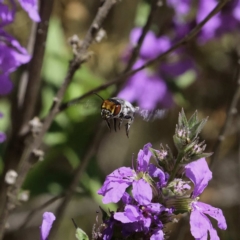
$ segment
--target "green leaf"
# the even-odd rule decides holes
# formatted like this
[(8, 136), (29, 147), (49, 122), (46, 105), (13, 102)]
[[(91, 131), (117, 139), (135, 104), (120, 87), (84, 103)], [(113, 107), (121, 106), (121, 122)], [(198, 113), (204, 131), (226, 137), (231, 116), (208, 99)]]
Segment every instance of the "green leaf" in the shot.
[(188, 122), (184, 111), (182, 107), (181, 113), (180, 111), (179, 115), (178, 122), (179, 127), (184, 127), (182, 126), (188, 127)]
[(67, 50), (64, 38), (64, 34), (62, 30), (60, 21), (56, 18), (51, 18), (49, 26), (49, 31), (46, 43), (46, 50), (43, 65), (43, 71), (42, 69), (44, 79), (49, 83), (53, 84), (54, 86), (58, 87), (61, 85), (64, 78), (66, 74), (68, 66), (68, 62), (71, 57), (71, 54)]
[(194, 123), (196, 124), (191, 127), (193, 128), (190, 128), (190, 139), (192, 139), (198, 136), (198, 135), (201, 131), (206, 123), (208, 119), (206, 119), (208, 118), (204, 119), (196, 123)]
[(78, 227), (76, 230), (76, 234), (75, 235), (78, 240), (89, 240), (89, 238), (85, 232), (80, 228)]
[(199, 122), (198, 118), (198, 114), (197, 110), (196, 110), (193, 115), (192, 115), (188, 121), (189, 126), (190, 130), (197, 122)]
[(205, 153), (199, 154), (192, 156), (190, 161), (189, 162), (189, 163), (197, 160), (201, 158), (205, 158), (210, 157), (213, 153), (214, 152), (210, 153)]
[(175, 135), (174, 134), (173, 139), (174, 143), (176, 148), (177, 148), (178, 151), (181, 151), (184, 145), (182, 139), (181, 139)]
[(138, 5), (136, 18), (135, 21), (135, 25), (140, 26), (144, 26), (145, 23), (148, 15), (150, 11), (150, 6), (149, 4), (145, 2), (142, 2)]
[(177, 79), (175, 82), (178, 87), (179, 88), (183, 89), (186, 88), (192, 84), (196, 79), (196, 72), (192, 70), (190, 70), (186, 72), (179, 77)]
[(44, 143), (46, 143), (46, 144), (51, 146), (65, 143), (67, 140), (67, 139), (66, 135), (62, 132), (49, 132), (45, 135), (44, 139)]

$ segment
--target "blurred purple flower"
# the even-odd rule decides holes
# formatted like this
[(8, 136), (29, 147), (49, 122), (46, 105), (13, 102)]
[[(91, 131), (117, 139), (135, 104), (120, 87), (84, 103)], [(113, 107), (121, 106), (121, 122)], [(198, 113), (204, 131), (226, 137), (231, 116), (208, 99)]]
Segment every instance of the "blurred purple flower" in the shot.
[(234, 30), (238, 31), (238, 30), (240, 26), (240, 1), (238, 0), (232, 0), (223, 8), (220, 14), (221, 14), (221, 23), (219, 28), (217, 32), (217, 35), (221, 35), (225, 33), (227, 33)]
[(16, 7), (14, 3), (15, 2), (11, 2), (13, 3), (12, 9), (13, 7), (12, 11), (7, 5), (3, 4), (3, 0), (0, 0), (0, 28), (1, 28), (8, 24), (13, 22), (15, 14)]
[[(16, 70), (19, 66), (28, 62), (31, 58), (27, 52), (26, 49), (21, 46), (18, 41), (4, 31), (2, 28), (8, 24), (13, 23), (16, 9), (15, 1), (11, 0), (11, 8), (7, 5), (3, 3), (3, 0), (0, 0), (0, 95), (4, 95), (9, 93), (12, 89), (12, 83), (10, 80), (10, 73)], [(38, 5), (37, 0), (19, 0), (19, 2), (24, 9), (34, 21), (41, 21), (38, 13)]]
[[(4, 142), (6, 139), (6, 135), (2, 132), (0, 132), (0, 143)], [(0, 120), (3, 116), (3, 115), (0, 111)]]
[(43, 219), (42, 224), (40, 228), (41, 234), (41, 240), (47, 240), (49, 234), (52, 227), (52, 225), (56, 218), (53, 213), (49, 212), (45, 212), (43, 215)]
[(174, 53), (171, 56), (171, 58), (175, 59), (171, 62), (165, 62), (161, 63), (160, 68), (160, 72), (161, 72), (163, 76), (172, 77), (177, 77), (180, 75), (181, 75), (190, 70), (194, 70), (196, 69), (194, 63), (194, 62), (188, 55), (187, 57), (184, 51), (178, 51)]
[(4, 30), (0, 29), (0, 87), (0, 95), (4, 95), (9, 93), (11, 91), (12, 87), (12, 83), (10, 80), (9, 74), (14, 71), (21, 65), (26, 63), (29, 62), (30, 58), (31, 58), (28, 54), (25, 48), (21, 47), (21, 46), (17, 40), (16, 40), (4, 31)]
[(102, 187), (98, 190), (98, 194), (104, 196), (102, 201), (106, 204), (112, 202), (116, 203), (116, 202), (120, 201), (126, 190), (130, 186), (132, 186), (132, 192), (134, 197), (136, 201), (139, 201), (148, 203), (152, 197), (152, 190), (148, 181), (150, 181), (149, 177), (158, 177), (160, 182), (161, 181), (165, 182), (165, 174), (153, 164), (149, 164), (151, 154), (148, 148), (152, 146), (149, 142), (148, 144), (144, 145), (143, 150), (140, 150), (138, 154), (137, 165), (137, 169), (135, 170), (129, 167), (122, 167), (114, 171), (108, 175)]
[[(128, 81), (125, 87), (119, 92), (118, 97), (126, 100), (130, 102), (136, 102), (139, 107), (143, 109), (147, 109), (151, 110), (156, 108), (160, 102), (165, 108), (171, 106), (172, 102), (172, 98), (167, 88), (165, 81), (155, 74), (149, 74), (145, 69), (140, 71), (131, 77)], [(144, 61), (138, 60), (133, 69), (138, 67), (142, 65)]]
[(191, 232), (195, 239), (203, 240), (208, 238), (208, 231), (210, 235), (210, 239), (219, 239), (216, 231), (213, 227), (211, 223), (206, 214), (210, 216), (218, 221), (218, 227), (224, 231), (227, 227), (226, 221), (221, 210), (222, 209), (215, 208), (210, 205), (203, 203), (198, 201), (199, 197), (197, 197), (201, 194), (208, 184), (212, 177), (212, 173), (209, 169), (205, 158), (202, 158), (189, 164), (185, 166), (185, 173), (188, 178), (194, 183), (194, 190), (192, 194), (192, 198), (194, 199), (191, 204), (190, 224), (191, 228)]
[(168, 0), (167, 3), (167, 4), (175, 10), (174, 21), (179, 23), (183, 22), (183, 17), (189, 13), (191, 5), (191, 0), (181, 0), (183, 1), (175, 0)]
[[(218, 13), (209, 20), (203, 27), (201, 31), (200, 37), (200, 41), (203, 42), (204, 42), (214, 37), (216, 34), (217, 29), (219, 28), (221, 24), (220, 13)], [(200, 2), (199, 0), (199, 4), (197, 16), (196, 18), (198, 24), (200, 22), (214, 9), (218, 2), (215, 0), (201, 0)]]
[(240, 1), (238, 0), (232, 2), (236, 3), (235, 4), (233, 7), (233, 15), (236, 20), (240, 21)]
[(6, 139), (6, 135), (2, 132), (0, 132), (0, 143), (4, 142)]
[(38, 22), (40, 21), (40, 17), (38, 11), (38, 1), (36, 0), (18, 0), (23, 9), (27, 12), (29, 16), (33, 21)]
[[(147, 59), (155, 58), (156, 57), (160, 54), (169, 49), (171, 45), (169, 38), (165, 36), (157, 38), (153, 32), (151, 31), (149, 31), (146, 35), (144, 39), (143, 43), (140, 50), (140, 57)], [(130, 36), (130, 42), (133, 46), (133, 47), (137, 44), (139, 37), (140, 37), (142, 32), (142, 28), (135, 28), (131, 31)]]

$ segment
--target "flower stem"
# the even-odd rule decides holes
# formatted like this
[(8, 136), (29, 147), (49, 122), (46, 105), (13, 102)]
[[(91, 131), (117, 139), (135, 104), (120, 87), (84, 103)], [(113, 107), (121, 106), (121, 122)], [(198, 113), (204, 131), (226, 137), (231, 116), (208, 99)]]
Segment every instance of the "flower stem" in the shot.
[(177, 172), (178, 166), (181, 160), (184, 155), (184, 154), (181, 150), (178, 154), (174, 167), (173, 171), (172, 172), (168, 181), (169, 184), (174, 178)]

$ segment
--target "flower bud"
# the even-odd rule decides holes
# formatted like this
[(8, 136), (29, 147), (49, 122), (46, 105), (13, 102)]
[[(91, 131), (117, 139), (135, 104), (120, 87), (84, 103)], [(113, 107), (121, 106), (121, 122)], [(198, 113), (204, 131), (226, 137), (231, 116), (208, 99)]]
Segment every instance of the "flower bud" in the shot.
[(17, 172), (14, 170), (8, 170), (8, 171), (5, 176), (5, 182), (10, 185), (16, 184), (15, 183), (18, 176)]

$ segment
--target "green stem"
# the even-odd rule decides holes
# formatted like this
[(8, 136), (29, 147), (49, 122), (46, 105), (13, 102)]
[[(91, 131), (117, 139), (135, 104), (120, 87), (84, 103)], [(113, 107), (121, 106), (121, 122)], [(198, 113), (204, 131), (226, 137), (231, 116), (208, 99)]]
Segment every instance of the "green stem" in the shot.
[(174, 179), (177, 172), (178, 166), (181, 160), (184, 155), (184, 153), (183, 152), (179, 152), (175, 163), (174, 168), (171, 175), (170, 176), (169, 181), (168, 179), (168, 183), (169, 183)]

